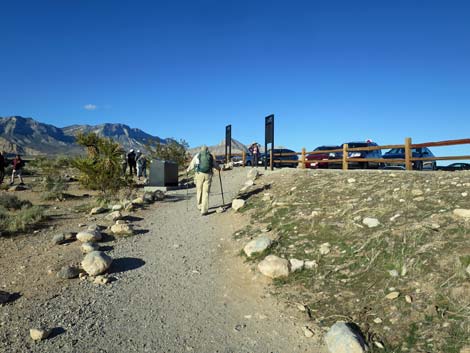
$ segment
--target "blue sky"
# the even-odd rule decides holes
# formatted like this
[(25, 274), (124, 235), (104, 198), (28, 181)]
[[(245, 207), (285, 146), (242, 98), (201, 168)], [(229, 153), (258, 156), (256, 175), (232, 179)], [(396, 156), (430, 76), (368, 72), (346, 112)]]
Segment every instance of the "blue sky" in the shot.
[[(207, 1), (29, 0), (0, 2), (0, 116), (22, 115), (59, 126), (113, 122), (124, 123), (162, 137), (185, 138), (192, 146), (217, 143), (223, 138), (225, 124), (233, 124), (233, 137), (247, 143), (264, 138), (264, 116), (274, 113), (276, 117), (276, 142), (294, 149), (371, 138), (381, 144), (401, 143), (407, 135), (420, 142), (470, 137), (470, 1), (390, 1)], [(470, 145), (450, 149), (470, 155)]]

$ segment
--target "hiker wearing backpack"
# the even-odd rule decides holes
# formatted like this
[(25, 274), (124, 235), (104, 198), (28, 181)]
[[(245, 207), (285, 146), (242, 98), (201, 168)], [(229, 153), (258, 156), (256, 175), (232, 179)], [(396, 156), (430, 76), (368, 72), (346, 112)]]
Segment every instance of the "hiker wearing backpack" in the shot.
[(208, 211), (209, 200), (209, 196), (213, 173), (213, 169), (221, 170), (210, 153), (207, 146), (202, 146), (200, 152), (194, 156), (187, 170), (189, 172), (191, 169), (196, 171), (195, 178), (197, 193), (197, 208), (201, 211), (201, 215), (207, 215)]

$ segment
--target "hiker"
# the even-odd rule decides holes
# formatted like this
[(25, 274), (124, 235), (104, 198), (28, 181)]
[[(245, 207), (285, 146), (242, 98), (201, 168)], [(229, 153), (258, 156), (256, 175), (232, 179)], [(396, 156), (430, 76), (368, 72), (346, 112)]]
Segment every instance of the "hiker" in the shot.
[(126, 174), (128, 162), (127, 161), (126, 155), (124, 152), (121, 157), (122, 174), (124, 177)]
[(258, 161), (260, 153), (259, 146), (260, 145), (256, 142), (253, 142), (249, 148), (249, 150), (252, 156), (252, 167), (258, 166)]
[(17, 176), (20, 180), (20, 185), (24, 185), (24, 182), (22, 176), (22, 170), (24, 166), (24, 162), (19, 154), (17, 154), (15, 158), (14, 158), (12, 162), (13, 168), (11, 178), (10, 185), (13, 185), (15, 176)]
[(221, 170), (213, 156), (209, 151), (207, 146), (203, 145), (199, 153), (194, 156), (187, 170), (189, 172), (191, 169), (196, 171), (195, 178), (197, 193), (197, 207), (200, 211), (202, 216), (206, 215), (208, 214), (209, 196), (213, 173), (213, 169)]
[(136, 174), (136, 155), (133, 149), (131, 149), (127, 155), (127, 162), (129, 167), (130, 173), (131, 176)]
[(138, 158), (136, 159), (137, 167), (137, 176), (139, 181), (142, 176), (145, 178), (147, 178), (146, 167), (147, 169), (147, 160), (145, 156), (146, 155), (140, 154)]
[(4, 179), (5, 173), (5, 167), (7, 162), (4, 156), (5, 154), (5, 152), (1, 152), (0, 150), (0, 184), (2, 184)]

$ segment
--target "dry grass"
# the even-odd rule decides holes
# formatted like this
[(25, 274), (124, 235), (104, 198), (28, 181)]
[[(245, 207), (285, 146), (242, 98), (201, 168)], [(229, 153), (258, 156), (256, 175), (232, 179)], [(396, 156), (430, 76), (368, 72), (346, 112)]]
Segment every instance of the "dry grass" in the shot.
[[(470, 287), (465, 269), (470, 263), (470, 239), (468, 235), (469, 223), (452, 215), (454, 208), (470, 208), (470, 196), (462, 196), (470, 187), (470, 172), (453, 173), (445, 172), (423, 173), (363, 171), (288, 171), (277, 172), (263, 181), (271, 184), (272, 201), (263, 200), (263, 192), (248, 200), (248, 212), (252, 218), (252, 229), (239, 234), (250, 237), (258, 235), (260, 231), (256, 224), (270, 225), (279, 239), (270, 251), (282, 257), (317, 261), (318, 268), (294, 273), (285, 280), (277, 281), (277, 292), (291, 302), (302, 303), (308, 306), (315, 321), (321, 326), (328, 326), (341, 318), (348, 318), (360, 326), (370, 341), (381, 341), (387, 348), (379, 352), (458, 352), (462, 346), (469, 343), (470, 331)], [(377, 218), (381, 224), (371, 229), (361, 222), (366, 217)], [(320, 245), (327, 242), (332, 246), (328, 255), (319, 254)], [(393, 300), (384, 298), (392, 291), (398, 291), (400, 296)], [(406, 295), (412, 299), (410, 304), (405, 299)]]

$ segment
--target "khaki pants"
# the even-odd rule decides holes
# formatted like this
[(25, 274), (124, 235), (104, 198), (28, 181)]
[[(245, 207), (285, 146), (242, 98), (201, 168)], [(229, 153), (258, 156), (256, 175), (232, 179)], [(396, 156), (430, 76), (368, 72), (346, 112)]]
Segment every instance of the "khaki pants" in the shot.
[(197, 193), (197, 206), (201, 213), (201, 214), (205, 214), (208, 212), (209, 200), (209, 195), (212, 179), (212, 174), (207, 173), (203, 173), (197, 172), (195, 176), (196, 185)]

